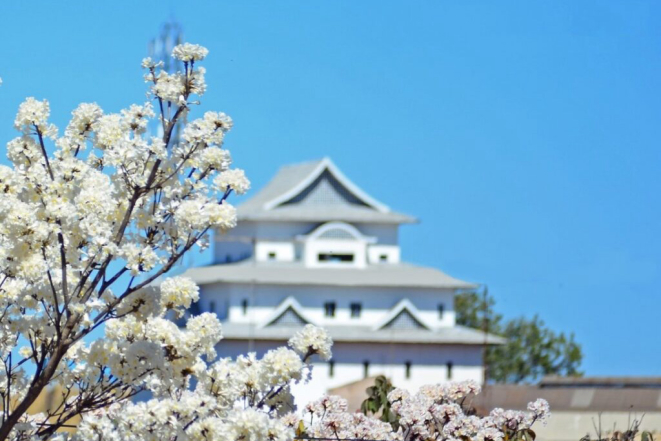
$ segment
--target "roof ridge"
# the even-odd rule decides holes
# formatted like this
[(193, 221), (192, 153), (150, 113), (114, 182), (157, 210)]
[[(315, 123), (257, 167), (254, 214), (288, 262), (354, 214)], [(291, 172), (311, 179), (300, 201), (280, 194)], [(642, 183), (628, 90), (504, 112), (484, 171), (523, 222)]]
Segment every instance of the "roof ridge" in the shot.
[(314, 182), (322, 176), (324, 172), (328, 172), (340, 185), (354, 197), (366, 206), (378, 212), (387, 213), (390, 211), (389, 207), (374, 198), (368, 194), (346, 176), (334, 163), (330, 158), (326, 157), (318, 162), (307, 163), (308, 168), (314, 164), (314, 167), (292, 187), (267, 201), (263, 205), (263, 210), (271, 210), (281, 206), (290, 200), (302, 194), (315, 183)]
[[(417, 222), (415, 218), (393, 211), (386, 205), (369, 195), (342, 172), (328, 156), (323, 158), (292, 164), (282, 165), (271, 179), (249, 199), (238, 205), (239, 220), (314, 221), (344, 221), (348, 223), (361, 222), (390, 223), (399, 224)], [(325, 172), (329, 173), (335, 182), (350, 194), (350, 198), (360, 202), (355, 204), (349, 201), (345, 204), (335, 203), (325, 205), (314, 203), (310, 206), (303, 204), (287, 204), (287, 202), (302, 194), (314, 184)]]
[(327, 159), (329, 159), (327, 157), (323, 157), (323, 158), (303, 161), (287, 164), (282, 165), (277, 169), (280, 170), (290, 168), (294, 168), (302, 166), (305, 166), (314, 164), (318, 164), (322, 162)]

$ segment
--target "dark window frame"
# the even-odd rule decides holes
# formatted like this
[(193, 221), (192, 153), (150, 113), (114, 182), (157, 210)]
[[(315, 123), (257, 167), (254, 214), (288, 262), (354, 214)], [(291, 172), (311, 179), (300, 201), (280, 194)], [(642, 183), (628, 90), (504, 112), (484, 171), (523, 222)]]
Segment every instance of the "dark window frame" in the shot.
[(335, 253), (329, 252), (331, 253), (318, 253), (317, 257), (318, 261), (322, 263), (353, 263), (355, 260), (355, 254), (351, 253)]
[(336, 302), (332, 301), (328, 301), (324, 303), (324, 316), (327, 317), (335, 317), (336, 313), (336, 309), (337, 307)]
[(362, 313), (362, 303), (358, 302), (353, 302), (351, 303), (350, 304), (350, 317), (353, 318), (357, 318), (361, 317)]

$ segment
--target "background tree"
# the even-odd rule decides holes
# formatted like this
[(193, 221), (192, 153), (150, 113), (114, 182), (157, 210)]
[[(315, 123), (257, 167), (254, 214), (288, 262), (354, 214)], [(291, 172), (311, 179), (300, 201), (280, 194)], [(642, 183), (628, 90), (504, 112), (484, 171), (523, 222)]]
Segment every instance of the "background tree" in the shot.
[(500, 335), (507, 340), (506, 344), (488, 348), (486, 352), (486, 360), (488, 371), (488, 379), (501, 383), (534, 382), (547, 375), (574, 376), (582, 374), (579, 370), (583, 355), (579, 344), (575, 342), (573, 334), (558, 333), (548, 328), (536, 314), (532, 319), (521, 317), (507, 321), (494, 310), (495, 301), (492, 296), (473, 292), (458, 294), (454, 301), (458, 324), (477, 329), (487, 329), (491, 333)]

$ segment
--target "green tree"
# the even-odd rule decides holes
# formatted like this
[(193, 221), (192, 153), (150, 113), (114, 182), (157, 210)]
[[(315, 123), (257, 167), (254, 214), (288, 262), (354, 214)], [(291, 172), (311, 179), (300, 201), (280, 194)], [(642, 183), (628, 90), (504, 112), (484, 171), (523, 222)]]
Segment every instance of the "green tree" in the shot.
[(395, 431), (398, 427), (398, 417), (392, 410), (387, 398), (388, 395), (394, 388), (391, 382), (385, 376), (381, 375), (375, 378), (375, 385), (365, 389), (368, 397), (361, 403), (361, 412), (366, 415), (375, 415), (380, 413), (379, 419), (385, 422), (389, 422)]
[(457, 295), (455, 302), (455, 308), (457, 315), (457, 323), (468, 327), (480, 329), (502, 336), (507, 340), (504, 345), (489, 347), (486, 352), (486, 360), (489, 380), (502, 383), (534, 382), (547, 375), (574, 376), (582, 375), (579, 370), (583, 355), (580, 346), (574, 339), (574, 334), (558, 333), (548, 328), (536, 314), (532, 319), (522, 317), (506, 321), (494, 309), (495, 302), (493, 297), (472, 292)]
[(491, 330), (494, 326), (499, 327), (502, 320), (502, 315), (498, 314), (494, 311), (495, 302), (493, 297), (475, 292), (466, 292), (456, 296), (454, 301), (455, 309), (457, 316), (457, 324), (476, 329), (484, 329), (485, 325)]

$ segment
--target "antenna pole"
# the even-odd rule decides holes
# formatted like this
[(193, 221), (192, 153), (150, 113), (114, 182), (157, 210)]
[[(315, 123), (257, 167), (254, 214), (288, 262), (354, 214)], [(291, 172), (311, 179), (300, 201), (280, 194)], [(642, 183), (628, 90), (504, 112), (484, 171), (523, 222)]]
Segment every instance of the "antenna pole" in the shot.
[[(182, 63), (171, 56), (174, 47), (183, 42), (183, 28), (177, 21), (172, 20), (163, 24), (159, 35), (151, 40), (148, 46), (148, 55), (156, 62), (163, 62), (163, 70), (168, 73), (172, 74), (183, 67)], [(177, 121), (171, 138), (174, 145), (179, 142), (180, 133), (183, 128), (182, 123), (185, 124), (185, 118)], [(154, 128), (160, 138), (163, 128), (160, 123)]]
[(483, 387), (486, 387), (488, 379), (488, 364), (487, 360), (488, 348), (489, 317), (488, 298), (488, 287), (485, 285), (483, 285), (483, 328), (484, 340), (482, 353), (483, 367)]

